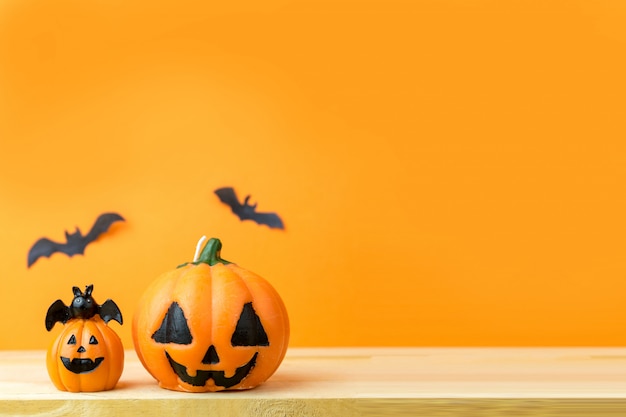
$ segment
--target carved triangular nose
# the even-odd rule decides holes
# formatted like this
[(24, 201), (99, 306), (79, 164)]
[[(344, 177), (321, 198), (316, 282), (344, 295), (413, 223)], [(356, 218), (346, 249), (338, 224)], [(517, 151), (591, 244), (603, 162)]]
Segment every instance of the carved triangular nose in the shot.
[(81, 345), (77, 351), (78, 353), (82, 353), (86, 352), (86, 349), (82, 346)]
[(212, 344), (208, 349), (202, 361), (203, 364), (218, 364), (220, 360), (216, 350), (214, 346)]

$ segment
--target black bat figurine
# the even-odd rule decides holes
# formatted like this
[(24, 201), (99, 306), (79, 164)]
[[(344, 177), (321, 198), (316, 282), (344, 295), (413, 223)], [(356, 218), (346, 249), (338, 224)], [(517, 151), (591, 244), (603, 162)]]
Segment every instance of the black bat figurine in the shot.
[(47, 312), (45, 322), (46, 328), (49, 332), (57, 322), (65, 323), (74, 318), (89, 319), (98, 314), (106, 324), (111, 320), (114, 320), (121, 324), (123, 323), (121, 311), (113, 300), (107, 299), (102, 305), (98, 305), (92, 296), (93, 285), (87, 285), (84, 293), (77, 287), (73, 287), (74, 297), (69, 307), (65, 305), (62, 300), (56, 300), (49, 308)]
[(242, 204), (240, 202), (233, 188), (231, 187), (226, 187), (215, 190), (215, 194), (219, 197), (220, 201), (229, 206), (234, 214), (238, 216), (240, 220), (252, 220), (259, 224), (263, 224), (273, 228), (285, 229), (283, 223), (280, 217), (275, 212), (257, 212), (256, 210), (257, 204), (252, 205), (248, 204), (251, 195), (246, 196)]
[(64, 243), (55, 242), (45, 237), (38, 240), (30, 249), (28, 255), (28, 265), (29, 269), (41, 256), (49, 257), (56, 252), (60, 252), (64, 253), (70, 257), (77, 254), (84, 254), (85, 247), (97, 239), (101, 234), (105, 233), (114, 222), (119, 221), (124, 221), (125, 219), (117, 213), (104, 213), (99, 216), (89, 232), (84, 236), (77, 226), (75, 233), (69, 233), (65, 230), (66, 242)]

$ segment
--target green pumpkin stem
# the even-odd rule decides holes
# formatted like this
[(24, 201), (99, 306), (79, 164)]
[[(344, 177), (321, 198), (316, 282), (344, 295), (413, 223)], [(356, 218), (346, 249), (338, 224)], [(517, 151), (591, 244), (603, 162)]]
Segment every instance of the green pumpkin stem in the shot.
[(229, 264), (230, 262), (221, 258), (220, 255), (222, 244), (220, 240), (216, 238), (211, 238), (209, 240), (200, 254), (198, 261), (196, 263), (204, 262), (212, 266), (218, 263)]
[[(216, 238), (212, 238), (208, 240), (208, 241), (198, 256), (197, 252), (199, 248), (202, 243), (207, 237), (203, 236), (198, 243), (198, 247), (196, 251), (196, 255), (191, 263), (191, 264), (196, 265), (203, 263), (213, 266), (219, 263), (228, 264), (232, 262), (230, 262), (220, 257), (221, 247), (222, 249), (222, 244), (220, 240)], [(182, 267), (190, 263), (189, 262), (181, 265), (178, 267)]]

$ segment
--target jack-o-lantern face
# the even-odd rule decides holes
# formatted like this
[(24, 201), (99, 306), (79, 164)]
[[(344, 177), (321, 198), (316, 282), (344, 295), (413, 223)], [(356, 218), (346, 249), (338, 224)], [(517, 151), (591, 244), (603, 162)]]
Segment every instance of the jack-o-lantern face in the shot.
[[(255, 365), (259, 352), (255, 352), (248, 362), (237, 368), (232, 376), (227, 377), (224, 370), (196, 370), (194, 376), (190, 375), (186, 367), (172, 358), (171, 354), (165, 348), (165, 354), (172, 368), (182, 382), (198, 387), (204, 387), (211, 378), (216, 386), (230, 388), (239, 384), (248, 375)], [(250, 302), (245, 304), (238, 320), (231, 338), (231, 347), (237, 347), (247, 346), (252, 347), (269, 346), (268, 337), (260, 321)], [(152, 339), (158, 343), (169, 344), (188, 345), (192, 343), (193, 338), (183, 311), (177, 302), (172, 302), (158, 330), (152, 335)], [(220, 358), (215, 346), (211, 343), (202, 359), (201, 363), (205, 365), (220, 365)]]
[[(87, 352), (86, 348), (81, 344), (80, 347), (76, 348), (77, 342), (76, 335), (73, 333), (67, 343), (70, 347), (67, 352), (68, 356), (63, 356), (63, 352), (61, 353), (60, 360), (68, 371), (77, 374), (88, 373), (93, 371), (104, 361), (105, 357), (103, 356), (97, 356), (92, 359), (88, 357), (86, 358), (78, 356), (72, 359), (71, 357), (73, 348), (78, 355)], [(98, 345), (99, 343), (97, 339), (94, 335), (91, 335), (89, 339), (89, 345)], [(61, 350), (67, 350), (62, 348)]]
[(124, 354), (122, 343), (117, 335), (98, 315), (89, 319), (72, 319), (68, 321), (62, 332), (52, 344), (47, 355), (47, 367), (51, 380), (58, 389), (72, 392), (108, 390), (114, 388), (122, 373)]
[[(142, 298), (133, 323), (133, 338), (138, 355), (145, 367), (159, 382), (162, 387), (182, 391), (201, 392), (251, 388), (261, 383), (274, 373), (284, 356), (287, 346), (289, 331), (287, 314), (281, 299), (272, 287), (261, 277), (235, 265), (222, 260), (213, 253), (220, 260), (211, 265), (201, 257), (198, 263), (185, 265), (171, 272), (165, 274), (150, 286)], [(213, 240), (206, 246), (215, 245), (207, 252), (220, 250)]]

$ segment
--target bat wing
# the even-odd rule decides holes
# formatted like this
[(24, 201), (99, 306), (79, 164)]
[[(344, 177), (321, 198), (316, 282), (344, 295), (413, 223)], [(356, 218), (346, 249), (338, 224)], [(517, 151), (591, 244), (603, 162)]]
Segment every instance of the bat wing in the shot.
[(54, 302), (49, 308), (47, 312), (45, 322), (46, 328), (49, 332), (53, 328), (56, 322), (60, 322), (65, 323), (69, 320), (70, 316), (69, 307), (67, 306), (59, 299)]
[(29, 251), (27, 263), (29, 268), (31, 266), (42, 256), (49, 257), (56, 252), (65, 252), (66, 245), (61, 243), (55, 242), (47, 238), (41, 238), (33, 245)]
[(247, 218), (252, 220), (262, 225), (266, 225), (271, 228), (275, 228), (284, 229), (284, 225), (281, 218), (276, 213), (270, 212), (255, 212), (247, 214)]
[(85, 246), (90, 243), (96, 240), (99, 236), (107, 231), (114, 222), (119, 221), (125, 221), (125, 219), (120, 215), (116, 213), (104, 213), (99, 216), (95, 222), (91, 229), (88, 233), (84, 238), (84, 242)]
[(215, 194), (219, 197), (220, 201), (229, 206), (233, 212), (240, 217), (243, 206), (240, 202), (233, 188), (231, 187), (224, 187), (214, 190)]
[(108, 298), (99, 308), (99, 315), (107, 324), (110, 320), (114, 320), (123, 325), (123, 320), (121, 312), (119, 308), (116, 303), (112, 300)]
[(215, 190), (215, 193), (223, 203), (227, 204), (231, 208), (232, 212), (238, 216), (240, 220), (252, 220), (259, 224), (263, 224), (273, 228), (285, 229), (281, 218), (276, 213), (270, 212), (261, 213), (256, 211), (256, 205), (249, 205), (248, 203), (249, 195), (242, 204), (239, 200), (233, 188), (231, 187), (224, 187)]

